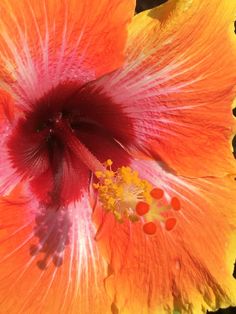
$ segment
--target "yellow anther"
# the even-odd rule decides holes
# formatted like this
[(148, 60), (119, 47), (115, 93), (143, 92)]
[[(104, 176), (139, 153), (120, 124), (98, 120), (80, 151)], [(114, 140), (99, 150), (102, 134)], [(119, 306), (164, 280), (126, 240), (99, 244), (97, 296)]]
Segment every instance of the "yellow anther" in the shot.
[(101, 178), (103, 176), (103, 172), (101, 171), (97, 171), (96, 170), (95, 175), (97, 178)]
[(111, 159), (108, 159), (105, 163), (106, 166), (112, 166), (113, 163)]
[(94, 183), (93, 185), (94, 189), (98, 189), (99, 188), (99, 184), (98, 183)]
[(110, 170), (106, 170), (105, 173), (107, 177), (112, 177), (110, 178), (114, 177), (115, 173), (114, 172)]
[(112, 164), (112, 160), (108, 160), (105, 164), (107, 168), (103, 171), (97, 171), (95, 174), (99, 182), (93, 185), (93, 186), (98, 192), (99, 201), (105, 210), (113, 213), (115, 217), (118, 221), (122, 221), (126, 218), (134, 222), (140, 219), (136, 213), (136, 206), (139, 201), (142, 200), (150, 204), (152, 200), (150, 194), (151, 189), (152, 191), (152, 185), (148, 182), (140, 178), (138, 172), (133, 170), (129, 167), (122, 166), (115, 171), (108, 169)]
[(104, 181), (105, 185), (108, 185), (112, 183), (112, 180), (110, 179), (105, 179)]

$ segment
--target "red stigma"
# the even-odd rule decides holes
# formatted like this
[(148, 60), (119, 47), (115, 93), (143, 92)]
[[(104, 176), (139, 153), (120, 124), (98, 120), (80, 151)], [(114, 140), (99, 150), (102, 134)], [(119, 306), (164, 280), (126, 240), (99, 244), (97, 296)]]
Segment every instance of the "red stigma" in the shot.
[(147, 213), (148, 213), (150, 207), (149, 204), (148, 204), (145, 202), (141, 201), (137, 203), (136, 207), (136, 211), (139, 216), (142, 216), (146, 214)]
[(162, 198), (164, 195), (164, 191), (162, 189), (158, 188), (154, 188), (150, 193), (150, 194), (153, 198), (158, 200)]
[(179, 199), (177, 197), (173, 197), (171, 200), (171, 207), (175, 210), (180, 210), (181, 209), (181, 205)]
[(145, 223), (143, 226), (143, 230), (145, 234), (150, 235), (154, 235), (156, 233), (157, 229), (156, 224), (153, 222), (147, 222), (149, 223)]
[(168, 218), (165, 223), (165, 227), (167, 231), (171, 231), (175, 226), (177, 221), (176, 220), (175, 218)]

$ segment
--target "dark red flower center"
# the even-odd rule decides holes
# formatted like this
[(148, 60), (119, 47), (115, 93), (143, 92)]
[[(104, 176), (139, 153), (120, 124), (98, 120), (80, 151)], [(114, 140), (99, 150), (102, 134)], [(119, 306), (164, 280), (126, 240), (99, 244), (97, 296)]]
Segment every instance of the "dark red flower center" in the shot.
[[(42, 203), (60, 207), (77, 200), (88, 187), (91, 172), (96, 171), (106, 159), (113, 157), (115, 163), (124, 152), (119, 143), (125, 146), (131, 141), (132, 127), (129, 120), (109, 98), (88, 85), (81, 87), (75, 84), (64, 84), (52, 90), (46, 95), (35, 103), (30, 105), (30, 110), (26, 111), (15, 127), (8, 143), (9, 153), (13, 166), (21, 177), (29, 182), (31, 188)], [(129, 132), (124, 130), (122, 126), (129, 126)]]

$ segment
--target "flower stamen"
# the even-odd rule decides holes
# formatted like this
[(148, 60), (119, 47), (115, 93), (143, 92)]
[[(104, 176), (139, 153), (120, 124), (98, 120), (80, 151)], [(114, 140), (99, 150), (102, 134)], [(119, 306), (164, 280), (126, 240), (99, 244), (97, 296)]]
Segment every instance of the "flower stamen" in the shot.
[(126, 220), (130, 220), (132, 222), (141, 222), (143, 226), (142, 231), (148, 235), (152, 235), (156, 233), (158, 220), (160, 222), (164, 222), (165, 229), (168, 231), (172, 230), (176, 224), (176, 218), (165, 218), (164, 212), (171, 209), (180, 210), (180, 202), (177, 197), (173, 197), (170, 204), (164, 199), (164, 191), (157, 187), (153, 187), (151, 183), (139, 177), (139, 173), (127, 166), (123, 166), (114, 171), (111, 168), (112, 164), (112, 160), (107, 160), (104, 165), (105, 169), (104, 171), (100, 170), (95, 172), (98, 182), (93, 185), (94, 189), (97, 190), (98, 199), (103, 208), (108, 212), (112, 213), (118, 222), (122, 223)]

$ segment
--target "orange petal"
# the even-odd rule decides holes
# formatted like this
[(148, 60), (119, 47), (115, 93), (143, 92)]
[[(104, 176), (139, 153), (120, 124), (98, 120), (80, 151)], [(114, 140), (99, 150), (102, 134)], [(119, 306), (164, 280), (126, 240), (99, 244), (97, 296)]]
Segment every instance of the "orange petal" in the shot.
[(7, 140), (11, 131), (12, 124), (15, 122), (15, 118), (17, 117), (18, 113), (16, 109), (12, 98), (10, 94), (1, 89), (0, 90), (0, 145), (1, 149), (0, 158), (0, 195), (10, 191), (19, 181), (19, 179), (14, 170), (11, 162), (7, 156), (8, 155)]
[(1, 219), (0, 228), (0, 296), (1, 312), (14, 314), (23, 313), (69, 313), (73, 314), (110, 313), (112, 301), (108, 300), (104, 287), (103, 280), (106, 275), (106, 265), (97, 250), (93, 238), (93, 227), (91, 226), (90, 209), (87, 198), (74, 206), (69, 206), (65, 212), (49, 209), (43, 214), (42, 209), (30, 199), (22, 196), (22, 191), (19, 187), (10, 197), (0, 200), (0, 215)]
[(0, 90), (0, 128), (2, 128), (4, 124), (8, 124), (12, 123), (16, 114), (16, 110), (15, 110), (13, 101), (11, 95), (9, 94), (5, 91), (1, 89)]
[(5, 83), (12, 85), (16, 81), (20, 81), (20, 86), (16, 90), (25, 94), (27, 89), (27, 96), (32, 98), (32, 94), (36, 88), (38, 92), (44, 93), (45, 85), (56, 86), (58, 81), (69, 80), (86, 81), (95, 77), (111, 71), (120, 66), (123, 62), (124, 57), (123, 52), (127, 36), (127, 24), (133, 15), (135, 0), (108, 1), (110, 0), (92, 1), (63, 0), (33, 1), (24, 0), (20, 1), (2, 0), (0, 6), (1, 15), (0, 28), (0, 74)]
[[(103, 216), (98, 233), (96, 238), (110, 265), (111, 273), (106, 280), (106, 288), (111, 298), (115, 298), (116, 308), (122, 313), (139, 313), (141, 308), (143, 314), (152, 313), (171, 313), (175, 312), (199, 314), (211, 310), (236, 304), (236, 281), (232, 275), (235, 260), (236, 228), (236, 185), (233, 177), (198, 179), (186, 179), (169, 174), (157, 167), (155, 162), (147, 163), (135, 162), (133, 165), (140, 174), (155, 184), (160, 186), (170, 198), (174, 195), (178, 195), (181, 200), (181, 211), (173, 211), (168, 215), (178, 222), (172, 230), (166, 230), (162, 223), (156, 222), (157, 230), (155, 235), (149, 236), (143, 232), (141, 223), (128, 223), (121, 224), (117, 222), (109, 215)], [(95, 216), (98, 224), (99, 216)], [(102, 209), (97, 208), (98, 212)]]
[(127, 50), (127, 63), (122, 69), (101, 80), (105, 90), (123, 110), (130, 119), (130, 125), (138, 147), (142, 147), (157, 159), (161, 160), (170, 168), (180, 174), (189, 176), (224, 175), (231, 172), (236, 166), (232, 152), (232, 137), (236, 129), (235, 119), (232, 114), (232, 106), (236, 91), (236, 47), (234, 29), (234, 22), (236, 14), (236, 2), (227, 0), (217, 1), (209, 1), (170, 0), (161, 7), (136, 15), (129, 27), (129, 40)]

